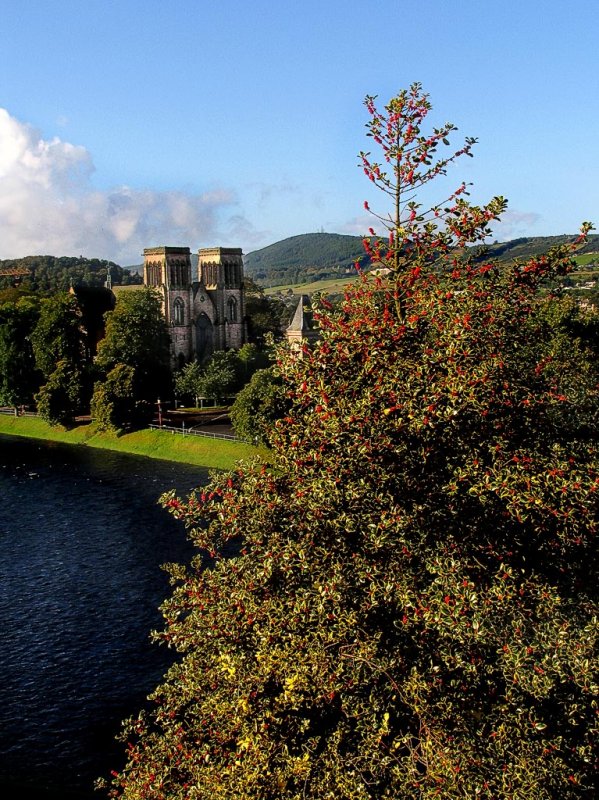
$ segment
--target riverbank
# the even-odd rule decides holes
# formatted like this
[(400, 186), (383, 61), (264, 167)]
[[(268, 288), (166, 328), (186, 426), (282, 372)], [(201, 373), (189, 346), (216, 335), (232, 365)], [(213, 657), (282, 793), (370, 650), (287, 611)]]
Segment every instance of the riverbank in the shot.
[(157, 430), (143, 430), (117, 436), (113, 434), (97, 432), (91, 424), (80, 425), (70, 430), (51, 426), (39, 418), (33, 417), (16, 417), (0, 415), (0, 434), (19, 436), (103, 449), (220, 470), (231, 470), (239, 460), (252, 458), (257, 455), (267, 457), (267, 450), (241, 442), (196, 436), (184, 436)]

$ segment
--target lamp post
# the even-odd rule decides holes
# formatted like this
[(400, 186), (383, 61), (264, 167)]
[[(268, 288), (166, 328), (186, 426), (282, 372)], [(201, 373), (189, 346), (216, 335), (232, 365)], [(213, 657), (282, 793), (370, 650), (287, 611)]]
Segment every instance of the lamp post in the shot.
[(158, 411), (158, 421), (159, 427), (162, 427), (162, 416), (161, 401), (159, 397), (157, 401)]

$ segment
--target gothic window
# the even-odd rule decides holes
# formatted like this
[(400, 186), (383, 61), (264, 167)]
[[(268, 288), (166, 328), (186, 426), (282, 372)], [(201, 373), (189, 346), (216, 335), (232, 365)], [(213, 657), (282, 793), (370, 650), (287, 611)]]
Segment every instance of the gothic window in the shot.
[(234, 297), (230, 297), (228, 301), (228, 320), (231, 322), (237, 322), (237, 303)]
[(174, 315), (174, 321), (175, 325), (184, 325), (184, 304), (181, 298), (176, 298), (173, 305)]

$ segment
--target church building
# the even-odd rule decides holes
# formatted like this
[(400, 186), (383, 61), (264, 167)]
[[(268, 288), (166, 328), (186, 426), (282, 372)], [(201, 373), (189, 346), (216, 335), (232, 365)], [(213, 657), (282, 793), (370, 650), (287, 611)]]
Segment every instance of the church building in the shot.
[(156, 288), (161, 294), (164, 313), (171, 337), (171, 350), (173, 365), (180, 366), (193, 360), (204, 361), (215, 351), (240, 348), (246, 340), (245, 311), (243, 281), (243, 261), (241, 249), (216, 247), (200, 249), (198, 253), (197, 277), (193, 280), (190, 249), (186, 247), (162, 247), (144, 249), (144, 285)]

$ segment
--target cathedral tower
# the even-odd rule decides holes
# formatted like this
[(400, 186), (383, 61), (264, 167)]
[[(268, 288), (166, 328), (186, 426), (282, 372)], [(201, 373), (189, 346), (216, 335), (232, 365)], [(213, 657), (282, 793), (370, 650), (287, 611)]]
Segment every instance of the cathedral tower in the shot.
[(193, 359), (204, 362), (214, 351), (240, 348), (246, 340), (242, 249), (214, 247), (199, 250), (197, 281), (192, 278), (191, 257), (189, 247), (162, 247), (144, 248), (144, 285), (156, 288), (162, 299), (164, 316), (169, 327), (173, 365), (179, 367)]
[(198, 276), (200, 284), (205, 287), (215, 306), (216, 312), (216, 321), (214, 333), (214, 349), (239, 349), (245, 341), (245, 315), (243, 281), (243, 263), (242, 250), (238, 248), (213, 247), (200, 249), (198, 253)]
[(144, 249), (144, 285), (156, 288), (161, 294), (164, 315), (170, 332), (173, 361), (178, 367), (193, 357), (193, 345), (189, 330), (192, 313), (192, 308), (190, 292), (192, 282), (190, 249), (186, 247), (170, 247), (164, 246)]

